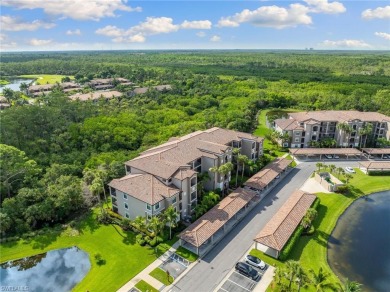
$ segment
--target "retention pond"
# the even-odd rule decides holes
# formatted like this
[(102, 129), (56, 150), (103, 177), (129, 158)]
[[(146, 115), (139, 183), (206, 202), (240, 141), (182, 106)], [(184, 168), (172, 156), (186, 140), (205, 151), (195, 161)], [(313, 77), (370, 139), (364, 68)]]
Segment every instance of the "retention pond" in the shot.
[(34, 256), (7, 262), (0, 265), (0, 276), (1, 288), (6, 287), (12, 291), (54, 291), (58, 292), (63, 291), (71, 291), (73, 287), (83, 279), (90, 269), (91, 265), (87, 253), (75, 247), (71, 248), (56, 250)]
[(387, 292), (390, 288), (390, 191), (386, 191), (373, 194), (369, 196), (358, 199), (350, 206), (340, 218), (329, 240), (328, 247), (328, 262), (334, 272), (343, 280), (347, 278), (352, 281), (356, 281), (362, 284), (363, 291)]

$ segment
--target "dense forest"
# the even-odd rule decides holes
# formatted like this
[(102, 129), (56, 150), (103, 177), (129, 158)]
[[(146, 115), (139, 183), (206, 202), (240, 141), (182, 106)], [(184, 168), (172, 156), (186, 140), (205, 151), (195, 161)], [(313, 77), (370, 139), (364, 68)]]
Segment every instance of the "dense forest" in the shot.
[(105, 184), (110, 180), (124, 174), (123, 162), (132, 159), (141, 151), (165, 141), (172, 137), (215, 126), (249, 132), (256, 128), (258, 111), (269, 108), (293, 108), (307, 110), (355, 109), (362, 111), (376, 111), (390, 115), (390, 53), (324, 52), (186, 51), (170, 52), (100, 52), (10, 53), (2, 54), (1, 79), (24, 74), (59, 74), (83, 79), (86, 75), (91, 78), (124, 77), (141, 86), (172, 84), (172, 90), (168, 92), (150, 91), (143, 95), (91, 102), (71, 101), (62, 91), (55, 91), (31, 105), (14, 101), (12, 106), (0, 112), (1, 124), (1, 231), (3, 235), (22, 233), (64, 221), (75, 214), (87, 209), (96, 202), (96, 195), (103, 194)]

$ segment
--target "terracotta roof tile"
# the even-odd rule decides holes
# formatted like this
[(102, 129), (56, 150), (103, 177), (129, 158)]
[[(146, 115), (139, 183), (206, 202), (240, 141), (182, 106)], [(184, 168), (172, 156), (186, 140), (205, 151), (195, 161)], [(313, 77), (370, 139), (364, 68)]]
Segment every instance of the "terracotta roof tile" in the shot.
[(272, 248), (280, 252), (300, 223), (302, 219), (316, 198), (316, 196), (299, 190), (296, 190), (266, 225), (256, 237), (254, 240), (257, 242)]
[(113, 179), (108, 185), (135, 198), (151, 205), (153, 205), (167, 197), (170, 197), (181, 191), (174, 186), (167, 186), (151, 175), (147, 174), (131, 174), (123, 177), (119, 179)]
[(353, 148), (291, 148), (290, 147), (289, 152), (294, 155), (320, 155), (329, 154), (334, 155), (332, 154), (341, 155), (347, 155), (345, 154), (354, 155), (360, 155), (361, 153), (362, 152), (357, 149)]
[(354, 120), (369, 121), (390, 121), (390, 117), (376, 112), (364, 112), (356, 111), (350, 110), (352, 111), (313, 111), (305, 112), (289, 113), (288, 115), (295, 119), (299, 122), (303, 122), (312, 119), (320, 121), (329, 121), (346, 122)]
[(374, 154), (378, 155), (383, 154), (389, 154), (390, 156), (390, 148), (362, 148), (363, 152), (365, 152), (369, 154)]
[(359, 162), (360, 167), (366, 168), (372, 170), (390, 170), (390, 162), (380, 162), (366, 161), (362, 161), (364, 162)]
[(201, 246), (204, 243), (214, 234), (230, 219), (250, 201), (256, 196), (255, 192), (248, 190), (239, 188), (225, 198), (218, 204), (205, 214), (184, 230), (179, 236), (179, 238), (197, 247)]
[(278, 158), (247, 180), (244, 185), (247, 186), (255, 188), (260, 190), (267, 186), (271, 181), (272, 181), (284, 170), (292, 163), (292, 160), (291, 160), (284, 158)]
[(110, 98), (119, 97), (123, 95), (124, 94), (118, 91), (100, 91), (102, 92), (97, 92), (82, 94), (79, 93), (69, 96), (70, 99), (75, 100), (85, 101), (88, 100), (95, 100), (103, 97), (104, 98)]

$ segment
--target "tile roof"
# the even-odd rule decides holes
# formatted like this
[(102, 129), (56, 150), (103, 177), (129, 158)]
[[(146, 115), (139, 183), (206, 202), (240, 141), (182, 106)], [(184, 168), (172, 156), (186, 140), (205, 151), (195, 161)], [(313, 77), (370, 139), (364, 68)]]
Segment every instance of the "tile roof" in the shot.
[(98, 99), (102, 97), (107, 99), (108, 98), (119, 97), (123, 95), (124, 94), (118, 91), (104, 91), (102, 92), (97, 92), (82, 94), (79, 93), (69, 96), (70, 99), (75, 100), (79, 100), (83, 101), (90, 100), (94, 100)]
[(284, 158), (278, 158), (247, 180), (244, 185), (247, 186), (255, 188), (260, 190), (267, 186), (271, 181), (272, 181), (284, 170), (292, 163), (292, 160), (291, 160)]
[(390, 148), (362, 148), (363, 152), (365, 152), (369, 154), (390, 154)]
[(300, 126), (298, 122), (294, 119), (277, 119), (273, 122), (275, 122), (275, 124), (283, 130), (289, 131), (290, 130), (304, 130), (304, 128)]
[(316, 199), (316, 196), (312, 194), (306, 193), (300, 190), (296, 190), (290, 197), (260, 232), (254, 240), (259, 243), (272, 248), (280, 252), (300, 223), (307, 211)]
[(223, 129), (215, 127), (204, 131), (197, 131), (180, 138), (173, 139), (163, 144), (145, 151), (138, 157), (124, 163), (130, 166), (166, 179), (170, 177), (182, 166), (186, 166), (191, 162), (201, 157), (208, 157), (215, 158), (229, 148), (226, 144), (234, 140), (249, 139), (257, 141), (261, 141), (264, 139), (246, 133)]
[(132, 92), (135, 94), (145, 94), (151, 88), (152, 88), (158, 91), (169, 90), (173, 89), (171, 85), (157, 85), (159, 86), (145, 87), (139, 88), (135, 88)]
[(157, 179), (151, 175), (147, 174), (130, 174), (118, 179), (113, 179), (108, 185), (135, 198), (151, 205), (153, 205), (167, 197), (170, 197), (181, 191), (174, 186), (168, 186), (161, 182)]
[(322, 155), (327, 154), (334, 155), (332, 154), (341, 155), (348, 155), (346, 154), (353, 155), (358, 155), (363, 154), (358, 149), (352, 148), (291, 148), (290, 147), (289, 152), (294, 155), (318, 155), (322, 154)]
[(373, 170), (380, 170), (384, 169), (386, 170), (390, 170), (390, 162), (378, 162), (366, 161), (362, 161), (364, 162), (359, 162), (360, 167), (361, 167)]
[(192, 177), (195, 173), (198, 173), (188, 168), (186, 169), (180, 168), (174, 175), (173, 177), (179, 180), (184, 180), (186, 178)]
[(369, 121), (390, 121), (390, 117), (376, 112), (364, 112), (356, 111), (350, 110), (352, 111), (313, 111), (305, 112), (289, 113), (288, 115), (299, 122), (303, 122), (312, 119), (320, 121), (329, 121), (346, 122), (354, 120)]
[(230, 219), (257, 195), (255, 192), (245, 189), (239, 188), (225, 198), (219, 203), (183, 231), (179, 236), (179, 238), (197, 247), (201, 246), (204, 243), (224, 225)]

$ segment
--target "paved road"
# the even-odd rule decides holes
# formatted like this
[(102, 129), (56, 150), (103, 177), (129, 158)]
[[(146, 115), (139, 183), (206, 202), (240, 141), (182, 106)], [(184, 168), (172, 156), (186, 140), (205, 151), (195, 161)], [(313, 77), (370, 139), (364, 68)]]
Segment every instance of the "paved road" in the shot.
[[(174, 285), (170, 291), (193, 292), (204, 292), (213, 291), (236, 263), (250, 247), (253, 243), (253, 239), (284, 203), (295, 189), (299, 189), (315, 169), (315, 162), (307, 162), (299, 165), (295, 168), (270, 192), (266, 198), (262, 201), (222, 240), (193, 268), (181, 279)], [(357, 162), (327, 161), (322, 161), (327, 164), (334, 164), (338, 167), (343, 167), (348, 166), (357, 167)]]

